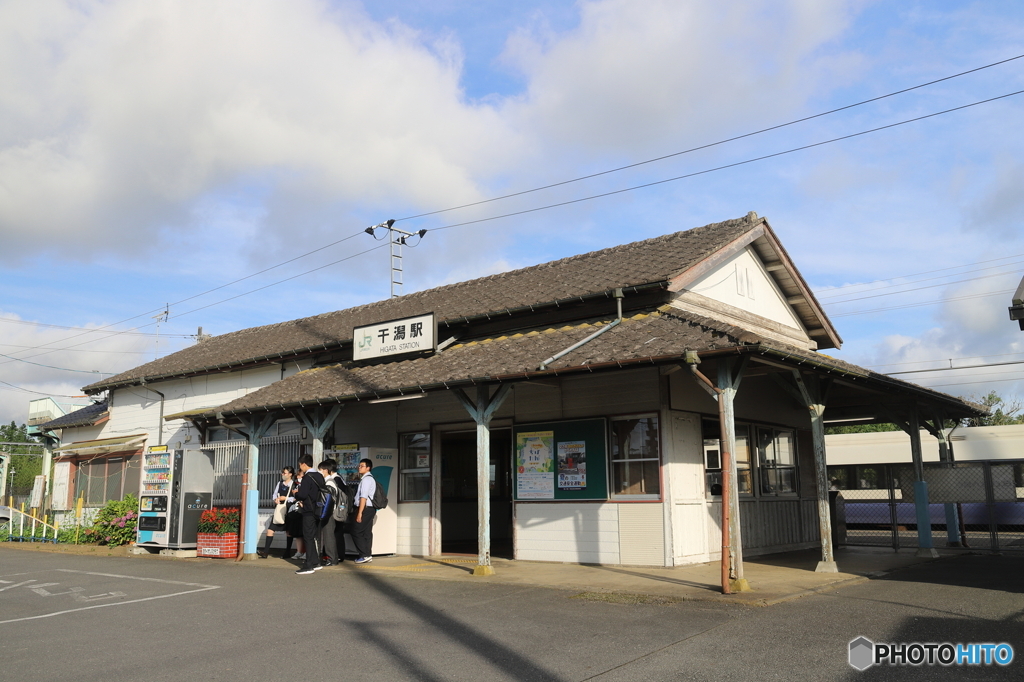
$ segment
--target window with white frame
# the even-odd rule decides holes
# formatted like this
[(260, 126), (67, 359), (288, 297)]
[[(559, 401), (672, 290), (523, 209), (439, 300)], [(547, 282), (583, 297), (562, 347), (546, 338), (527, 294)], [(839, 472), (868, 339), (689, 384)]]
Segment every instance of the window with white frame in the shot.
[(411, 433), (400, 436), (400, 501), (430, 501), (430, 458), (431, 442), (429, 433)]
[(660, 443), (658, 419), (657, 415), (637, 415), (613, 418), (610, 422), (611, 442), (611, 457), (612, 497), (645, 499), (660, 497)]

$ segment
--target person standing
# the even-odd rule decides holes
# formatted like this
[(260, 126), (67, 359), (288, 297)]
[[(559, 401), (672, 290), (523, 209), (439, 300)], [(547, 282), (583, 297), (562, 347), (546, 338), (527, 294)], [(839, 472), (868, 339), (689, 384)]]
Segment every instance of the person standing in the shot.
[(376, 482), (371, 472), (373, 465), (372, 461), (368, 459), (362, 459), (358, 465), (358, 471), (362, 476), (358, 486), (354, 502), (356, 511), (352, 534), (358, 556), (354, 563), (359, 564), (372, 562), (372, 531), (376, 510), (371, 502), (376, 490)]
[[(286, 465), (281, 472), (281, 479), (276, 488), (272, 500), (275, 506), (284, 505), (284, 513), (287, 514), (287, 508), (295, 501), (290, 496), (293, 483), (294, 468)], [(267, 558), (275, 532), (287, 530), (283, 517), (281, 523), (275, 523), (273, 514), (266, 532), (265, 544), (263, 550), (257, 549), (258, 558)], [(285, 555), (290, 554), (292, 538), (288, 536)]]
[[(331, 566), (340, 563), (343, 559), (343, 552), (339, 555), (336, 534), (335, 530), (337, 523), (333, 513), (321, 521), (320, 532), (320, 547), (324, 566)], [(337, 479), (334, 474), (336, 467), (334, 460), (328, 459), (318, 464), (318, 471), (324, 477), (325, 483), (331, 490), (332, 497), (336, 506), (340, 496)]]
[(301, 504), (303, 536), (305, 548), (305, 560), (303, 566), (295, 573), (299, 575), (306, 575), (322, 568), (318, 543), (320, 525), (316, 515), (316, 505), (320, 495), (320, 489), (325, 486), (324, 477), (317, 471), (313, 470), (313, 460), (311, 455), (305, 454), (300, 456), (298, 465), (303, 478), (294, 496)]

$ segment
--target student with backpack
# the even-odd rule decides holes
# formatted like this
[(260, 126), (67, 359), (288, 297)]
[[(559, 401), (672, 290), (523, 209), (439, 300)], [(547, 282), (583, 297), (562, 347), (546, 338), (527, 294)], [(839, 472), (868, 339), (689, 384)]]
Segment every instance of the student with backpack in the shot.
[(326, 489), (323, 475), (317, 471), (313, 470), (313, 460), (311, 455), (305, 454), (300, 456), (298, 464), (302, 477), (301, 483), (294, 495), (301, 505), (302, 517), (302, 526), (306, 557), (303, 566), (296, 571), (296, 575), (308, 575), (322, 568), (318, 543), (320, 524), (318, 516), (322, 515), (322, 509), (318, 509), (321, 505), (322, 490)]
[(375, 504), (374, 500), (380, 500), (384, 490), (378, 491), (378, 486), (371, 472), (373, 465), (372, 461), (368, 459), (362, 459), (358, 465), (358, 470), (362, 477), (358, 486), (354, 501), (356, 513), (352, 534), (358, 556), (354, 563), (359, 564), (364, 564), (372, 561), (372, 530), (377, 507), (384, 505)]
[(321, 521), (321, 541), (323, 566), (335, 565), (344, 561), (345, 556), (344, 533), (344, 525), (350, 505), (348, 500), (350, 494), (347, 486), (336, 473), (336, 464), (334, 460), (328, 459), (319, 464), (318, 468), (332, 494), (333, 502), (333, 507), (329, 516)]

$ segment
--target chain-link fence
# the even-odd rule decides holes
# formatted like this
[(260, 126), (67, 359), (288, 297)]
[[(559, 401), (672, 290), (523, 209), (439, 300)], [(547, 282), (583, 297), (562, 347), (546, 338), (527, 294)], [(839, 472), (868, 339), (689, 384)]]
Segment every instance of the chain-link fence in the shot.
[[(1016, 461), (983, 462), (928, 463), (923, 466), (924, 479), (928, 486), (928, 514), (934, 546), (993, 551), (1024, 551), (1024, 462)], [(888, 546), (898, 549), (918, 547), (918, 524), (914, 485), (916, 478), (912, 464), (877, 464), (829, 467), (832, 488), (840, 490), (840, 510), (834, 519), (845, 523), (846, 544), (853, 545)]]

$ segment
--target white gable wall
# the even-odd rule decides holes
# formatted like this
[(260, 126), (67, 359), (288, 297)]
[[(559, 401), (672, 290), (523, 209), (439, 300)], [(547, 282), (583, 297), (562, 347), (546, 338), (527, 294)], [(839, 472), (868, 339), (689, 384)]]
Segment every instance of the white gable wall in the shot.
[(676, 295), (670, 305), (680, 310), (718, 319), (764, 337), (814, 350), (818, 345), (811, 339), (796, 313), (755, 252), (748, 247), (729, 258), (713, 270), (690, 283)]
[(786, 300), (785, 296), (765, 269), (759, 258), (748, 247), (735, 255), (713, 271), (701, 277), (685, 288), (690, 291), (769, 319), (797, 330), (803, 330), (803, 326)]

